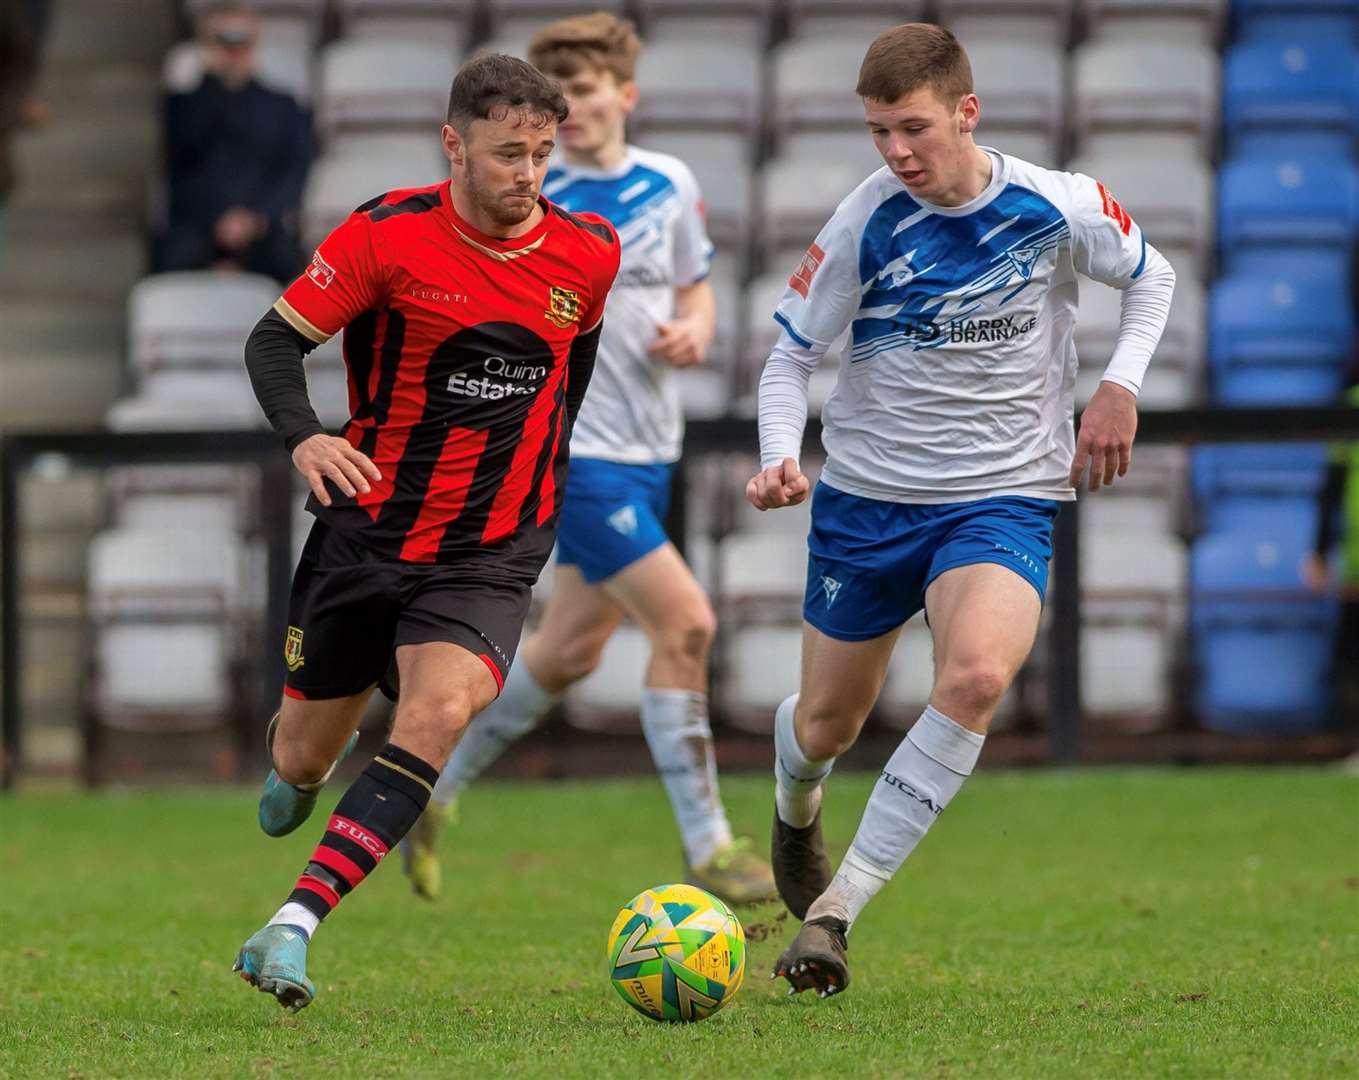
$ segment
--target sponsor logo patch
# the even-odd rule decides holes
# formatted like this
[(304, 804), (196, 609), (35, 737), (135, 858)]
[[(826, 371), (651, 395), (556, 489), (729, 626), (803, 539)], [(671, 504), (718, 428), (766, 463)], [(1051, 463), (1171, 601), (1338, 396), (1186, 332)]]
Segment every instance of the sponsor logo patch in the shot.
[(313, 255), (312, 259), (306, 271), (306, 276), (314, 282), (321, 290), (325, 290), (334, 280), (336, 272), (324, 259), (318, 249)]
[(807, 299), (814, 276), (825, 258), (825, 252), (813, 242), (804, 254), (798, 267), (789, 279), (788, 285), (799, 293), (803, 298)]
[(1114, 196), (1102, 183), (1097, 181), (1097, 186), (1101, 197), (1103, 213), (1114, 221), (1125, 236), (1130, 235), (1132, 220), (1130, 216)]

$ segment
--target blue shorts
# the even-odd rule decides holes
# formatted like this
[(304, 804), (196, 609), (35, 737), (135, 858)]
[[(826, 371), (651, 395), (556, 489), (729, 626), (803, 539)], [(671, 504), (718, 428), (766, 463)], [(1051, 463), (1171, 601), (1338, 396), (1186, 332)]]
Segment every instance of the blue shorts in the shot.
[(571, 458), (557, 537), (557, 560), (560, 565), (577, 565), (588, 584), (595, 584), (610, 577), (668, 541), (663, 523), (669, 508), (673, 464), (634, 465), (587, 458)]
[(1032, 584), (1042, 600), (1046, 589), (1052, 530), (1059, 502), (1025, 497), (999, 497), (952, 504), (908, 504), (864, 498), (818, 483), (812, 501), (804, 620), (829, 637), (848, 641), (873, 639), (901, 625), (923, 608), (926, 588), (941, 573), (960, 566), (983, 563), (1004, 565)]

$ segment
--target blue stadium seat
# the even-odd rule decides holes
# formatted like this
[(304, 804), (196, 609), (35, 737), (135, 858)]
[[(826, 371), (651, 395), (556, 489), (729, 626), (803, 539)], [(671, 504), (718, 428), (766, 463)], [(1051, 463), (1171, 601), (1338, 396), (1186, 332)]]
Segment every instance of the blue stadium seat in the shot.
[(1356, 18), (1354, 4), (1345, 4), (1350, 10), (1343, 14), (1330, 10), (1282, 13), (1275, 10), (1251, 11), (1242, 12), (1236, 19), (1238, 40), (1263, 42), (1293, 40), (1307, 41), (1352, 40), (1356, 37)]
[(1198, 540), (1191, 555), (1191, 623), (1198, 678), (1194, 701), (1201, 721), (1210, 729), (1241, 734), (1296, 734), (1319, 729), (1326, 722), (1329, 705), (1329, 676), (1337, 614), (1337, 603), (1305, 592), (1298, 570), (1311, 538), (1301, 529), (1290, 535), (1264, 539), (1244, 533), (1213, 533)]
[(1207, 532), (1241, 532), (1256, 536), (1288, 536), (1299, 532), (1310, 536), (1315, 528), (1317, 495), (1323, 483), (1328, 461), (1328, 448), (1322, 444), (1236, 444), (1199, 447), (1193, 452), (1191, 470), (1193, 491), (1197, 501), (1200, 530)]
[(1218, 239), (1228, 261), (1237, 250), (1250, 246), (1330, 246), (1348, 252), (1359, 213), (1359, 168), (1350, 160), (1282, 152), (1263, 152), (1232, 158), (1219, 173), (1218, 202)]
[(1355, 160), (1359, 155), (1359, 144), (1350, 132), (1342, 130), (1281, 131), (1269, 129), (1244, 129), (1233, 134), (1227, 149), (1230, 157), (1244, 157), (1260, 155), (1296, 155), (1310, 157)]
[(1340, 390), (1343, 369), (1351, 347), (1353, 328), (1345, 279), (1324, 270), (1324, 262), (1314, 269), (1302, 260), (1278, 259), (1276, 268), (1258, 266), (1249, 272), (1238, 271), (1217, 282), (1211, 291), (1209, 364), (1213, 400), (1233, 405), (1320, 404), (1331, 402)]
[(1359, 104), (1356, 86), (1359, 70), (1359, 53), (1349, 40), (1308, 41), (1299, 39), (1244, 42), (1231, 48), (1226, 54), (1223, 70), (1223, 114), (1227, 131), (1234, 134), (1248, 128), (1355, 130), (1359, 123)]

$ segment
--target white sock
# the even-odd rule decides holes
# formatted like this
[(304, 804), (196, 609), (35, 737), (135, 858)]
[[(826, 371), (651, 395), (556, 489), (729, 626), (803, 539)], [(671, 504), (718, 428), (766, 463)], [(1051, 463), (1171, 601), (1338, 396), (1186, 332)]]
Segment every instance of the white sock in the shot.
[(872, 896), (893, 876), (972, 772), (984, 742), (984, 736), (965, 729), (929, 705), (889, 761), (875, 785), (854, 840), (829, 889), (810, 906), (807, 919), (831, 915), (852, 924)]
[(472, 720), (444, 767), (432, 795), (432, 802), (446, 804), (454, 799), (483, 772), (515, 741), (535, 728), (559, 696), (550, 694), (534, 679), (526, 664), (521, 661), (512, 665), (503, 690), (494, 702)]
[(715, 852), (731, 844), (733, 834), (720, 798), (706, 694), (686, 690), (646, 688), (642, 691), (640, 713), (642, 730), (670, 800), (690, 866), (701, 866), (707, 863)]
[(794, 715), (799, 696), (795, 694), (786, 699), (776, 710), (775, 723), (775, 743), (776, 807), (779, 818), (786, 824), (803, 829), (812, 823), (821, 804), (821, 786), (824, 779), (832, 770), (835, 758), (812, 762), (805, 756), (797, 741), (794, 725)]
[(319, 925), (320, 920), (315, 914), (300, 904), (291, 901), (284, 904), (274, 916), (267, 925), (288, 925), (300, 928), (310, 940)]

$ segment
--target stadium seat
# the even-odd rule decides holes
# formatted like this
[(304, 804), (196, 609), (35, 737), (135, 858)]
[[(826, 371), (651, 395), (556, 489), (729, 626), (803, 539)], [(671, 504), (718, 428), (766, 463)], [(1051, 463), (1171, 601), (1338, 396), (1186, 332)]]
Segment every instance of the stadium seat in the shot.
[[(768, 161), (758, 179), (761, 214), (759, 241), (767, 261), (776, 252), (788, 253), (796, 250), (798, 259), (830, 218), (841, 201), (871, 174), (865, 172), (861, 163), (847, 160), (826, 161), (811, 169), (805, 161), (779, 156)], [(778, 268), (787, 267), (789, 274), (796, 265), (796, 260), (788, 261), (785, 257)]]
[(713, 290), (716, 308), (715, 334), (706, 356), (704, 368), (711, 372), (721, 372), (726, 377), (732, 374), (739, 359), (743, 317), (742, 294), (739, 282), (739, 258), (727, 251), (719, 249), (714, 258), (708, 280)]
[(1242, 42), (1226, 52), (1223, 65), (1223, 111), (1226, 130), (1232, 138), (1250, 129), (1297, 130), (1338, 130), (1352, 135), (1359, 126), (1359, 107), (1356, 103), (1356, 88), (1359, 53), (1351, 41), (1293, 41)]
[(1066, 100), (1066, 54), (1054, 46), (1021, 38), (1017, 40), (996, 38), (980, 40), (966, 45), (973, 67), (975, 89), (982, 103), (982, 141), (1001, 148), (1009, 135), (1040, 135), (1045, 139), (1039, 163), (1056, 161), (1065, 126)]
[[(579, 0), (488, 0), (485, 5), (495, 31), (499, 32), (508, 21), (532, 22), (540, 27), (548, 22), (581, 13), (584, 7)], [(591, 0), (588, 10), (606, 10), (620, 15), (624, 14), (625, 5), (622, 0)]]
[(860, 130), (863, 125), (863, 105), (854, 91), (867, 43), (860, 37), (827, 36), (810, 38), (792, 38), (771, 50), (772, 119), (776, 135), (781, 138), (788, 132), (809, 128)]
[(1240, 272), (1219, 280), (1211, 290), (1209, 359), (1214, 401), (1238, 405), (1293, 404), (1322, 404), (1332, 401), (1340, 389), (1342, 373), (1352, 345), (1353, 327), (1345, 283), (1332, 274), (1282, 267), (1276, 274)]
[[(785, 272), (775, 271), (755, 279), (747, 290), (746, 341), (746, 390), (754, 394), (763, 366), (780, 334), (781, 326), (771, 317), (786, 289), (788, 277)], [(817, 371), (813, 373), (808, 390), (809, 411), (812, 416), (819, 414), (837, 379), (840, 357), (848, 340), (848, 329), (827, 351)]]
[(1264, 536), (1301, 531), (1310, 534), (1314, 527), (1318, 494), (1324, 480), (1329, 452), (1324, 444), (1234, 444), (1195, 448), (1192, 459), (1193, 489), (1198, 503), (1200, 528), (1207, 532), (1235, 532)]
[(1143, 733), (1161, 728), (1175, 707), (1172, 692), (1175, 665), (1179, 650), (1180, 630), (1151, 625), (1122, 624), (1106, 625), (1098, 624), (1083, 626), (1081, 642), (1081, 696), (1083, 712), (1106, 730), (1112, 727), (1125, 734)]
[(1103, 41), (1126, 40), (1192, 42), (1214, 48), (1221, 37), (1227, 0), (1086, 0), (1084, 6), (1091, 39)]
[[(1074, 0), (938, 0), (939, 21), (960, 39), (971, 57), (981, 43), (991, 40), (1017, 43), (1027, 42), (1051, 48), (1064, 49), (1069, 39)], [(980, 65), (974, 63), (974, 78)]]
[(1214, 533), (1200, 539), (1193, 548), (1191, 593), (1194, 654), (1199, 676), (1195, 700), (1201, 721), (1212, 730), (1246, 734), (1298, 734), (1319, 729), (1327, 720), (1336, 603), (1304, 591), (1298, 570), (1312, 538), (1298, 530), (1291, 535), (1265, 538), (1235, 533)]
[(1185, 42), (1162, 41), (1150, 49), (1144, 41), (1089, 42), (1073, 51), (1074, 128), (1085, 153), (1095, 149), (1086, 142), (1092, 133), (1107, 133), (1112, 138), (1129, 131), (1185, 132), (1207, 151), (1216, 137), (1219, 109), (1219, 67), (1216, 53), (1206, 46)]
[[(900, 23), (922, 20), (926, 14), (926, 0), (787, 0), (790, 33), (797, 37), (812, 39), (828, 35), (852, 36), (861, 43), (861, 58), (875, 34)], [(857, 63), (854, 77), (850, 82), (851, 91), (857, 79)]]
[(723, 673), (721, 698), (724, 714), (734, 727), (757, 734), (772, 734), (774, 712), (780, 703), (798, 689), (802, 629), (799, 625), (782, 624), (778, 625), (740, 625), (723, 629)]
[(1059, 150), (1048, 133), (1035, 131), (1002, 130), (993, 132), (984, 118), (976, 136), (978, 144), (991, 147), (1005, 154), (1045, 168), (1058, 168), (1061, 162)]
[(238, 371), (162, 370), (142, 375), (138, 394), (116, 401), (107, 412), (106, 425), (112, 431), (204, 431), (256, 429), (268, 426), (242, 365)]
[(1067, 166), (1071, 171), (1084, 173), (1105, 184), (1141, 227), (1149, 242), (1159, 249), (1180, 248), (1190, 251), (1201, 273), (1208, 266), (1213, 249), (1213, 228), (1215, 217), (1213, 172), (1205, 162), (1197, 157), (1172, 155), (1151, 157), (1121, 154), (1078, 157)]
[(1350, 0), (1299, 4), (1270, 0), (1264, 3), (1240, 2), (1233, 4), (1233, 15), (1238, 41), (1331, 41), (1355, 40), (1359, 35), (1359, 8)]
[(168, 273), (146, 277), (132, 289), (128, 304), (129, 356), (134, 370), (143, 373), (166, 367), (224, 367), (240, 372), (242, 346), (251, 329), (279, 297), (280, 286), (264, 275), (209, 270)]
[(377, 130), (385, 132), (404, 129), (428, 132), (432, 140), (446, 117), (449, 90), (455, 70), (454, 55), (445, 44), (424, 41), (359, 39), (336, 41), (321, 52), (320, 94), (316, 112), (318, 127), (325, 137), (342, 130)]
[(369, 135), (349, 134), (337, 139), (333, 150), (321, 156), (312, 166), (304, 189), (302, 211), (302, 237), (307, 248), (314, 248), (358, 206), (388, 191), (437, 183), (449, 176), (449, 166), (435, 135)]
[(694, 173), (703, 197), (709, 234), (716, 246), (735, 250), (743, 258), (749, 241), (751, 226), (752, 172), (748, 142), (740, 134), (729, 132), (704, 132), (661, 129), (653, 132), (639, 132), (633, 141), (644, 148), (674, 155), (687, 164)]
[(1359, 169), (1353, 161), (1340, 158), (1258, 153), (1234, 158), (1219, 173), (1218, 242), (1228, 262), (1242, 248), (1257, 246), (1269, 247), (1330, 246), (1347, 255), (1359, 221)]
[(668, 41), (642, 51), (636, 78), (642, 94), (633, 116), (636, 123), (647, 130), (662, 127), (704, 131), (711, 130), (736, 131), (753, 138), (761, 129), (763, 111), (762, 102), (761, 51), (742, 42), (722, 41), (707, 42), (702, 49), (695, 49), (692, 41)]
[(805, 584), (806, 550), (805, 537), (800, 535), (737, 532), (722, 538), (718, 553), (718, 571), (724, 604), (759, 600), (778, 601), (801, 600)]
[(466, 49), (476, 11), (475, 0), (336, 0), (344, 35), (351, 38), (401, 39), (436, 42), (447, 46), (454, 56)]
[[(1139, 402), (1143, 408), (1180, 408), (1198, 402), (1206, 357), (1204, 290), (1196, 279), (1177, 280), (1169, 318), (1144, 380)], [(1085, 403), (1096, 388), (1116, 344), (1121, 313), (1122, 295), (1120, 291), (1096, 282), (1083, 280), (1080, 284), (1080, 302), (1075, 333), (1077, 352), (1081, 362), (1078, 374), (1077, 403)]]
[(637, 0), (636, 7), (648, 44), (671, 39), (738, 40), (759, 48), (766, 46), (771, 33), (774, 0)]

